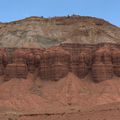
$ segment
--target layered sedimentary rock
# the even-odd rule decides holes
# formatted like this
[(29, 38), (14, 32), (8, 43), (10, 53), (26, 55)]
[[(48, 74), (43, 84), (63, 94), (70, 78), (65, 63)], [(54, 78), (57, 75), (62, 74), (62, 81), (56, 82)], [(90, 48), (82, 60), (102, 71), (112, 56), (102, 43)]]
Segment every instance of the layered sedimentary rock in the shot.
[(18, 64), (12, 63), (14, 64), (8, 64), (5, 70), (5, 80), (9, 80), (11, 78), (22, 78), (26, 79), (27, 77), (28, 72), (26, 64)]
[(116, 76), (120, 77), (120, 49), (118, 48), (113, 48), (112, 51), (112, 56), (113, 68), (115, 75), (118, 75)]
[[(119, 53), (120, 47), (120, 29), (117, 27), (104, 20), (92, 17), (86, 17), (75, 15), (71, 16), (61, 17), (46, 18), (40, 17), (32, 17), (21, 20), (8, 23), (0, 23), (0, 48), (1, 46), (0, 53), (0, 75), (7, 76), (22, 78), (27, 78), (28, 73), (35, 74), (35, 76), (40, 78), (44, 80), (58, 80), (66, 76), (70, 72), (74, 73), (78, 78), (83, 79), (89, 75), (91, 76), (93, 81), (97, 81), (98, 82), (110, 79), (114, 76), (120, 77), (120, 51)], [(25, 71), (26, 70), (25, 74), (23, 76), (21, 71)]]
[(8, 62), (6, 53), (5, 49), (1, 49), (0, 52), (0, 75), (3, 75), (4, 73), (5, 68), (7, 64), (7, 60)]
[(84, 78), (88, 73), (89, 72), (92, 61), (92, 49), (94, 48), (90, 48), (93, 46), (90, 47), (88, 44), (88, 46), (79, 44), (64, 44), (62, 45), (61, 45), (65, 50), (69, 52), (71, 57), (70, 62), (70, 71), (77, 75), (79, 78)]
[(34, 63), (35, 67), (37, 67), (38, 68), (41, 62), (41, 60), (43, 56), (44, 49), (33, 49), (34, 59)]
[(88, 74), (89, 70), (90, 62), (91, 58), (89, 57), (91, 57), (89, 53), (89, 52), (82, 51), (81, 50), (79, 54), (75, 56), (71, 56), (71, 71), (77, 75), (78, 77), (83, 78)]
[(115, 44), (105, 43), (93, 45), (87, 44), (65, 44), (67, 43), (57, 46), (46, 49), (30, 48), (13, 48), (15, 49), (9, 48), (5, 48), (0, 50), (0, 75), (4, 75), (6, 80), (7, 76), (9, 78), (27, 78), (28, 73), (35, 74), (36, 77), (38, 77), (43, 80), (59, 80), (64, 77), (70, 72), (74, 73), (75, 75), (81, 79), (84, 79), (87, 75), (91, 75), (93, 81), (99, 82), (110, 79), (114, 76), (120, 77), (120, 54), (119, 49), (120, 51), (120, 46)]
[(26, 55), (24, 49), (18, 49), (14, 50), (14, 51), (11, 56), (12, 62), (12, 63), (7, 62), (9, 63), (6, 65), (5, 72), (5, 80), (7, 80), (11, 78), (26, 78), (27, 77), (28, 69), (27, 71), (26, 59)]
[(103, 81), (109, 79), (111, 79), (113, 75), (113, 71), (112, 58), (110, 48), (106, 46), (104, 46), (100, 48), (95, 52), (95, 57), (94, 55), (95, 59), (94, 57), (94, 62), (92, 66), (92, 74), (95, 81)]
[(20, 63), (24, 63), (25, 65), (26, 61), (26, 55), (25, 50), (21, 49), (16, 49), (13, 53), (13, 61), (14, 63), (18, 63), (19, 64)]
[(28, 68), (28, 69), (30, 72), (34, 72), (35, 70), (35, 65), (34, 67), (35, 62), (34, 57), (35, 57), (32, 51), (30, 50), (29, 50), (26, 55), (26, 61)]
[(60, 47), (54, 47), (56, 48), (52, 48), (47, 50), (43, 53), (43, 56), (40, 63), (39, 72), (40, 76), (42, 79), (46, 79), (59, 80), (61, 78), (66, 76), (69, 71), (70, 61), (70, 56), (68, 52), (64, 50)]
[(93, 17), (88, 17), (82, 16), (75, 15), (71, 16), (61, 17), (45, 18), (37, 17), (32, 17), (21, 20), (8, 23), (1, 23), (0, 26), (0, 47), (8, 47), (15, 48), (13, 47), (22, 48), (24, 47), (29, 48), (46, 48), (50, 47), (64, 43), (71, 43), (88, 44), (92, 44), (105, 43), (103, 42), (110, 43), (120, 43), (120, 29), (117, 27), (104, 20)]

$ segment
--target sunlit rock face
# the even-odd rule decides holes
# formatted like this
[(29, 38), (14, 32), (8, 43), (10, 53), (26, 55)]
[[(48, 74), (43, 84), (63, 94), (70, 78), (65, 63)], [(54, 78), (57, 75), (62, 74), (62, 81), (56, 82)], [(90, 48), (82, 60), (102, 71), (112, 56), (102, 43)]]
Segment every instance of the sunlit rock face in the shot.
[(10, 59), (10, 63), (8, 58), (8, 64), (6, 65), (5, 72), (5, 80), (9, 80), (11, 78), (27, 78), (28, 71), (26, 63), (26, 54), (24, 50), (25, 49), (19, 49), (21, 48), (14, 50), (15, 51), (11, 54), (11, 58), (10, 55), (8, 55), (11, 60)]
[(115, 76), (120, 77), (120, 62), (119, 64), (120, 58), (120, 54), (119, 49), (120, 51), (119, 45), (108, 43), (97, 44), (93, 45), (87, 44), (67, 44), (65, 43), (58, 46), (55, 46), (47, 49), (39, 48), (1, 48), (0, 51), (0, 75), (5, 77), (5, 79), (8, 80), (7, 78), (11, 79), (12, 78), (22, 78), (26, 79), (29, 73), (34, 75), (34, 76), (39, 78), (42, 80), (52, 80), (54, 81), (59, 80), (67, 76), (68, 73), (71, 72), (79, 78), (81, 79), (85, 79), (88, 75), (91, 76), (91, 80), (96, 82), (100, 82), (111, 79)]
[(111, 51), (109, 47), (105, 46), (100, 48), (96, 51), (95, 50), (95, 54), (94, 58), (95, 56), (94, 62), (92, 66), (92, 70), (93, 78), (94, 80), (100, 82), (98, 81), (102, 81), (107, 80), (112, 78), (113, 74), (113, 69), (112, 60)]
[(114, 74), (119, 77), (120, 77), (120, 49), (118, 48), (112, 48), (112, 58), (113, 66)]
[(14, 63), (12, 64), (8, 64), (5, 70), (5, 80), (9, 80), (11, 78), (22, 78), (26, 79), (27, 77), (28, 72), (27, 67), (27, 65), (25, 64), (18, 64)]
[(76, 58), (74, 55), (74, 58), (71, 58), (71, 71), (78, 76), (78, 77), (83, 78), (88, 74), (90, 65), (91, 63), (91, 57), (89, 52), (87, 51), (82, 51), (84, 50), (80, 51), (80, 52), (77, 56), (76, 54)]
[[(54, 118), (67, 119), (69, 117), (73, 120), (75, 115), (76, 120), (80, 118), (87, 119), (92, 117), (95, 111), (95, 120), (99, 118), (105, 119), (102, 117), (98, 117), (99, 111), (104, 117), (105, 113), (103, 112), (107, 112), (109, 117), (111, 118), (113, 111), (119, 111), (120, 95), (120, 34), (120, 28), (117, 27), (104, 20), (91, 17), (85, 17), (73, 15), (74, 16), (58, 17), (48, 18), (32, 17), (21, 20), (8, 23), (0, 23), (0, 108), (1, 112), (0, 116), (1, 120), (9, 120), (7, 119), (16, 120), (23, 120), (30, 119), (28, 120), (49, 119), (56, 119)], [(90, 116), (90, 114), (86, 116), (86, 113), (92, 113)], [(80, 117), (77, 115), (79, 114), (83, 115)], [(104, 118), (107, 120), (109, 118)], [(73, 114), (70, 116), (68, 115)]]
[(91, 46), (87, 45), (82, 44), (84, 45), (78, 44), (62, 44), (62, 46), (65, 50), (69, 52), (71, 57), (70, 64), (70, 71), (74, 73), (74, 74), (80, 78), (85, 78), (88, 74), (90, 72), (90, 68), (92, 63), (92, 53), (93, 55), (92, 50), (94, 48), (90, 48), (93, 46), (89, 47)]
[(3, 48), (1, 51), (0, 49), (0, 75), (3, 75), (5, 70), (5, 68), (7, 64), (8, 59), (7, 58), (6, 52)]
[(17, 64), (21, 63), (25, 64), (26, 62), (26, 54), (24, 50), (22, 49), (16, 49), (13, 53), (12, 57), (13, 55), (13, 62), (15, 63), (19, 63)]
[(75, 15), (71, 16), (61, 17), (46, 18), (40, 17), (32, 17), (21, 20), (8, 23), (1, 23), (0, 26), (0, 76), (11, 76), (8, 78), (27, 78), (28, 74), (32, 74), (36, 77), (38, 77), (43, 80), (59, 80), (62, 78), (66, 77), (69, 72), (73, 73), (80, 79), (84, 79), (88, 76), (93, 81), (99, 82), (110, 79), (114, 76), (120, 77), (120, 51), (119, 53), (120, 47), (120, 29), (117, 27), (104, 20), (92, 17), (86, 17)]
[(16, 47), (17, 48), (48, 48), (65, 43), (90, 44), (109, 43), (120, 43), (120, 29), (117, 27), (104, 20), (93, 17), (89, 17), (74, 15), (75, 16), (58, 17), (48, 18), (34, 17), (26, 18), (22, 20), (12, 22), (8, 23), (0, 23), (0, 47), (12, 48)]
[(70, 59), (70, 56), (68, 52), (64, 50), (60, 47), (54, 47), (56, 48), (52, 48), (47, 50), (43, 53), (43, 58), (41, 60), (39, 71), (40, 72), (40, 76), (42, 79), (53, 80), (59, 80), (61, 78), (65, 77), (69, 71), (70, 61), (69, 63)]

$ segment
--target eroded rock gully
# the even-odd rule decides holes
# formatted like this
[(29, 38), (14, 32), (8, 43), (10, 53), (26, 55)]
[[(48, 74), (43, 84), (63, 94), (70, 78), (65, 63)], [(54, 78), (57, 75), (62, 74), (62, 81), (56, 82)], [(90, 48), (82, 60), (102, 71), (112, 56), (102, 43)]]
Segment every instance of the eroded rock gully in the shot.
[(93, 81), (100, 82), (105, 80), (110, 79), (114, 76), (120, 76), (120, 62), (119, 64), (120, 58), (120, 51), (119, 45), (106, 43), (98, 44), (94, 45), (86, 44), (70, 44), (66, 43), (68, 44), (63, 44), (46, 49), (38, 48), (40, 49), (30, 48), (1, 48), (0, 51), (0, 76), (4, 76), (5, 80), (7, 80), (11, 78), (27, 78), (27, 76), (29, 72), (33, 74), (35, 73), (36, 76), (39, 77), (44, 80), (58, 80), (64, 77), (70, 72), (74, 73), (78, 77), (83, 79), (84, 78), (89, 74), (91, 74)]

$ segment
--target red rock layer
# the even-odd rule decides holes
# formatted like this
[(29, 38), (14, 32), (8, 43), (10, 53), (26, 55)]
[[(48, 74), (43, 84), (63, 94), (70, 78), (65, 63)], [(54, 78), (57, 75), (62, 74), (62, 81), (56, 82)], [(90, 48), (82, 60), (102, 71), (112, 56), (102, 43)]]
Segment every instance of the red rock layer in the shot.
[(119, 77), (120, 75), (120, 58), (119, 45), (111, 44), (104, 43), (104, 44), (91, 45), (83, 44), (63, 44), (59, 46), (53, 47), (46, 49), (35, 49), (23, 48), (15, 49), (5, 48), (0, 50), (0, 75), (4, 75), (5, 77), (12, 78), (26, 78), (28, 73), (29, 72), (33, 74), (36, 73), (37, 77), (39, 77), (44, 80), (58, 80), (64, 77), (69, 73), (67, 72), (72, 72), (77, 76), (82, 79), (86, 77), (89, 74), (91, 74), (94, 81), (100, 82), (105, 80), (110, 79), (115, 75)]
[(38, 72), (42, 80), (43, 79), (50, 80), (48, 79), (55, 80), (59, 80), (61, 78), (65, 77), (69, 71), (70, 61), (70, 57), (69, 53), (60, 47), (54, 47), (56, 48), (51, 48), (45, 51), (44, 50), (43, 56), (41, 60), (39, 68), (39, 72)]
[(11, 78), (22, 78), (26, 79), (28, 71), (27, 68), (26, 64), (18, 64), (12, 63), (14, 64), (8, 64), (5, 70), (5, 80), (9, 80)]
[(109, 79), (111, 79), (113, 75), (113, 69), (112, 60), (111, 51), (109, 47), (105, 46), (100, 48), (96, 51), (95, 50), (94, 62), (92, 66), (92, 72), (93, 78), (94, 80), (100, 82), (98, 81), (103, 81)]
[(120, 49), (118, 48), (113, 48), (112, 51), (112, 58), (113, 66), (114, 74), (119, 77), (120, 77)]

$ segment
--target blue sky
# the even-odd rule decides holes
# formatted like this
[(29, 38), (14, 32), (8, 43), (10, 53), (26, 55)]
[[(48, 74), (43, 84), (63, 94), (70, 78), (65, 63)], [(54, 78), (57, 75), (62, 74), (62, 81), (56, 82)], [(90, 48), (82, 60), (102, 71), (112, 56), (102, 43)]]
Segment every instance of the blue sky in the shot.
[(42, 16), (46, 17), (57, 16), (63, 16), (67, 15), (78, 14), (84, 16), (92, 16), (105, 19), (106, 20), (118, 26), (120, 26), (120, 0), (0, 0), (0, 21), (3, 22), (7, 22), (16, 20), (31, 16)]

